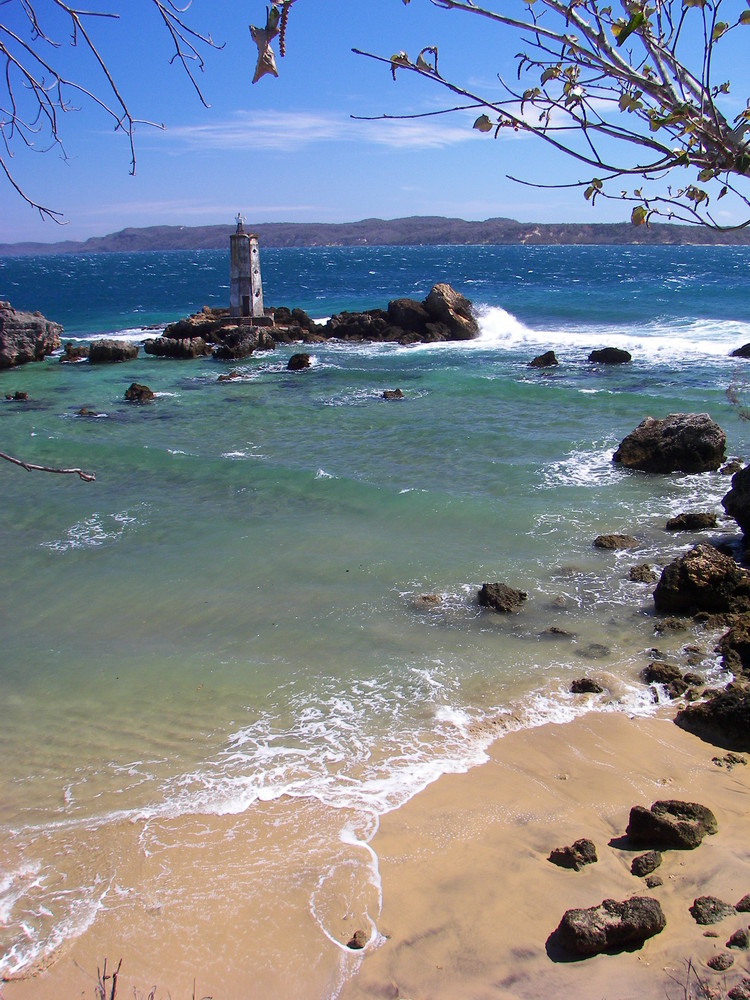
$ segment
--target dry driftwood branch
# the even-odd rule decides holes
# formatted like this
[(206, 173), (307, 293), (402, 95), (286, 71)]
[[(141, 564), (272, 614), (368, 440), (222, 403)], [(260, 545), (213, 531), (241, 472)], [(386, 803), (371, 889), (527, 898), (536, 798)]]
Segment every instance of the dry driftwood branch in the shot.
[(23, 468), (28, 471), (38, 471), (59, 474), (73, 474), (77, 475), (84, 481), (90, 482), (95, 480), (95, 474), (87, 472), (77, 468), (65, 469), (45, 466), (29, 463), (4, 453), (0, 452), (0, 458)]

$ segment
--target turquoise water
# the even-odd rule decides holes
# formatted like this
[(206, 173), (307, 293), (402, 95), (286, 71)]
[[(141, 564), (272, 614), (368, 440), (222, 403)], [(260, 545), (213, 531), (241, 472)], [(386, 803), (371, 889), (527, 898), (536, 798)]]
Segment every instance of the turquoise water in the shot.
[[(676, 653), (692, 637), (655, 638), (649, 589), (626, 580), (633, 562), (662, 563), (700, 536), (674, 537), (663, 532), (666, 517), (685, 509), (720, 509), (729, 481), (722, 475), (652, 477), (622, 472), (610, 463), (616, 444), (647, 415), (706, 410), (726, 429), (730, 454), (747, 457), (750, 431), (725, 396), (730, 382), (744, 392), (745, 368), (728, 351), (750, 340), (750, 248), (435, 247), (264, 251), (265, 302), (301, 306), (318, 318), (342, 309), (381, 305), (400, 294), (422, 298), (435, 281), (447, 280), (474, 300), (482, 329), (476, 342), (420, 347), (315, 345), (309, 372), (286, 372), (291, 346), (237, 364), (242, 380), (217, 383), (224, 366), (209, 359), (178, 363), (143, 355), (129, 364), (94, 368), (47, 361), (0, 374), (2, 394), (27, 390), (30, 402), (0, 404), (1, 450), (35, 463), (92, 469), (97, 482), (31, 473), (2, 462), (2, 727), (0, 731), (0, 974), (19, 974), (99, 918), (113, 883), (136, 891), (128, 859), (85, 854), (86, 836), (126, 820), (145, 825), (155, 818), (248, 813), (269, 801), (297, 802), (283, 820), (291, 829), (315, 804), (326, 851), (355, 814), (362, 830), (446, 770), (463, 770), (482, 759), (495, 719), (528, 726), (591, 709), (648, 712), (652, 703), (636, 677), (654, 643)], [(0, 298), (61, 321), (71, 339), (116, 332), (141, 341), (145, 327), (227, 299), (227, 254), (200, 252), (0, 260)], [(475, 591), (487, 580), (501, 580), (529, 592), (527, 606), (509, 621), (479, 611)], [(613, 530), (637, 535), (640, 549), (617, 556), (592, 549), (593, 537)], [(572, 678), (589, 672), (605, 678), (609, 692), (598, 698), (574, 698), (566, 692)], [(634, 361), (621, 369), (587, 364), (591, 348), (626, 346)], [(122, 397), (131, 381), (146, 383), (158, 394), (154, 404), (133, 408)], [(554, 371), (533, 371), (526, 362), (551, 347), (562, 363)], [(315, 916), (322, 946), (333, 933), (324, 916)], [(406, 398), (385, 403), (382, 391), (399, 386)], [(708, 642), (703, 670), (716, 670)], [(553, 625), (573, 637), (543, 635)], [(78, 418), (82, 405), (99, 416)]]

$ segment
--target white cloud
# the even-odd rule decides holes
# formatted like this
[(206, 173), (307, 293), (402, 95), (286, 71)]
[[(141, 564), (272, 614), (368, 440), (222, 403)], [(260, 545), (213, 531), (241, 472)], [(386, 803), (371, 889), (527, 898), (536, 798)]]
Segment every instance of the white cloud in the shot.
[(159, 140), (196, 150), (237, 150), (282, 152), (296, 151), (320, 142), (364, 142), (402, 149), (435, 149), (475, 139), (478, 133), (472, 131), (470, 121), (458, 125), (439, 118), (420, 119), (360, 121), (344, 115), (302, 112), (248, 112), (242, 111), (227, 119), (201, 124), (173, 127), (158, 135)]

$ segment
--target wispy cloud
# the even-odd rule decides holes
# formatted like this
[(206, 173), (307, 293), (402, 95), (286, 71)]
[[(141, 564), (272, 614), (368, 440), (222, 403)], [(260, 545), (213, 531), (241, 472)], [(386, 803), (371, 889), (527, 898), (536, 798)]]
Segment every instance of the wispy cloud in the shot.
[(355, 120), (345, 115), (303, 112), (249, 112), (243, 111), (223, 120), (170, 128), (159, 136), (159, 140), (196, 150), (247, 150), (280, 152), (295, 151), (320, 143), (368, 143), (402, 149), (433, 149), (473, 140), (477, 135), (471, 128), (471, 123), (458, 124), (438, 118), (403, 120)]

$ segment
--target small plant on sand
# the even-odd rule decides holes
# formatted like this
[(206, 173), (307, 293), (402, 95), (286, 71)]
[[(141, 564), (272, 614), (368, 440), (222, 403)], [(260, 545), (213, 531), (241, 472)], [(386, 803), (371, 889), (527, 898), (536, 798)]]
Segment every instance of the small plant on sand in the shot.
[[(114, 972), (107, 973), (107, 959), (105, 958), (102, 968), (97, 967), (97, 984), (95, 988), (95, 1000), (117, 1000), (117, 982), (122, 964), (122, 958), (120, 959)], [(133, 993), (134, 1000), (157, 1000), (157, 986), (153, 986), (147, 995), (133, 987)], [(198, 1000), (196, 993), (196, 982), (194, 978), (191, 1000)], [(213, 1000), (212, 996), (203, 996), (199, 1000)]]
[(665, 994), (669, 1000), (720, 1000), (724, 994), (720, 988), (712, 986), (706, 980), (701, 977), (692, 960), (688, 958), (685, 962), (685, 973), (684, 978), (679, 978), (670, 974), (669, 978), (676, 984), (678, 991), (674, 995), (665, 989)]

